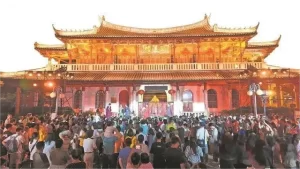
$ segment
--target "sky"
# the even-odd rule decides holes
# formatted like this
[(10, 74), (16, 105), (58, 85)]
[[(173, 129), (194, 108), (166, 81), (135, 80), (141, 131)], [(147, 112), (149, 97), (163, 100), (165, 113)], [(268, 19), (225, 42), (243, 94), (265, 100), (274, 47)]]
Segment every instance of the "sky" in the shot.
[(299, 57), (299, 45), (300, 33), (298, 26), (300, 11), (299, 9), (300, 1), (296, 0), (0, 0), (0, 71), (11, 72), (44, 67), (47, 63), (47, 59), (34, 50), (34, 42), (46, 44), (62, 44), (54, 35), (52, 24), (59, 29), (88, 29), (100, 24), (98, 17), (104, 14), (107, 21), (117, 24), (134, 27), (149, 28), (162, 28), (190, 24), (202, 20), (205, 14), (211, 15), (210, 25), (217, 24), (222, 27), (245, 27), (254, 26), (260, 21), (258, 35), (250, 41), (268, 41), (277, 39), (282, 34), (280, 45), (266, 60), (268, 64), (277, 66), (295, 68), (300, 68), (300, 62), (296, 61)]

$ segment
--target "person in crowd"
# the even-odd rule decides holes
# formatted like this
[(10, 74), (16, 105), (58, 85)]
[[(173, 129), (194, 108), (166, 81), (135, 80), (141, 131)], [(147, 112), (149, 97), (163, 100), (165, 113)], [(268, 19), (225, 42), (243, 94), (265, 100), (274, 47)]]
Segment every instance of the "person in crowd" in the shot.
[(129, 128), (126, 136), (125, 139), (130, 138), (131, 140), (131, 146), (129, 147), (134, 148), (135, 147), (137, 140), (136, 135), (135, 137), (133, 129), (130, 128), (130, 130)]
[(44, 142), (37, 142), (36, 145), (36, 151), (33, 155), (32, 161), (33, 160), (32, 164), (32, 168), (37, 169), (48, 169), (50, 165), (49, 161), (46, 155), (46, 154), (43, 153), (44, 146)]
[(185, 151), (185, 155), (190, 163), (192, 164), (191, 168), (198, 168), (201, 161), (201, 157), (203, 157), (202, 148), (200, 148), (197, 144), (195, 139), (194, 139), (192, 140), (191, 140), (189, 145), (186, 147)]
[(14, 134), (12, 130), (12, 124), (6, 124), (5, 127), (5, 129), (3, 133), (3, 137), (4, 139), (9, 137)]
[(92, 137), (93, 137), (93, 131), (89, 130), (91, 131), (87, 131), (87, 137), (88, 138), (84, 139), (83, 143), (84, 155), (84, 161), (86, 165), (86, 167), (87, 169), (91, 169), (93, 168), (94, 158), (94, 152), (97, 148), (96, 143)]
[(171, 140), (171, 147), (166, 150), (164, 156), (165, 156), (166, 164), (166, 168), (179, 169), (185, 168), (185, 165), (186, 161), (184, 153), (181, 151), (180, 146), (180, 141), (178, 137), (172, 137)]
[(114, 156), (113, 154), (114, 161), (117, 161), (118, 159), (119, 153), (122, 148), (123, 148), (124, 142), (124, 137), (121, 133), (121, 129), (120, 126), (118, 126), (116, 127), (117, 131), (116, 130), (115, 135), (117, 139), (114, 146)]
[(130, 154), (128, 159), (129, 159), (127, 163), (126, 169), (138, 169), (139, 165), (140, 167), (140, 162), (141, 158), (139, 153), (135, 152), (132, 151), (131, 154)]
[[(110, 124), (107, 132), (105, 128), (105, 132), (103, 136), (102, 135), (103, 145), (103, 168), (116, 168), (116, 162), (114, 158), (115, 142), (119, 139), (112, 133), (116, 130), (115, 129), (114, 130)], [(113, 124), (110, 121), (108, 122), (111, 124)]]
[(130, 147), (131, 143), (131, 139), (129, 138), (128, 137), (125, 141), (125, 147), (120, 150), (118, 160), (119, 165), (121, 169), (125, 169), (127, 165), (127, 161), (129, 156), (132, 149)]
[(55, 141), (53, 137), (55, 136), (52, 134), (50, 134), (48, 133), (45, 143), (43, 151), (44, 155), (45, 153), (47, 157), (49, 162), (51, 163), (50, 158), (50, 153), (55, 147)]
[(156, 168), (165, 168), (165, 164), (164, 153), (166, 149), (166, 147), (165, 143), (162, 142), (162, 134), (163, 133), (160, 132), (156, 133), (156, 142), (153, 143), (151, 147), (150, 152), (153, 156), (153, 167)]
[(198, 145), (202, 148), (203, 156), (204, 159), (201, 161), (207, 162), (208, 160), (208, 140), (210, 136), (206, 128), (205, 129), (205, 124), (206, 123), (202, 122), (199, 124), (201, 125), (199, 129), (197, 130), (196, 135)]
[(70, 157), (68, 151), (67, 151), (62, 148), (63, 144), (63, 140), (59, 139), (55, 141), (55, 148), (54, 150), (50, 152), (50, 160), (51, 162), (50, 169), (64, 169), (69, 161), (70, 159)]
[(147, 153), (149, 154), (149, 150), (148, 146), (144, 143), (144, 136), (143, 135), (139, 135), (138, 138), (138, 142), (136, 146), (135, 145), (135, 149), (139, 150), (140, 152)]
[(7, 166), (7, 160), (6, 159), (0, 158), (0, 165), (1, 169), (9, 169)]
[(66, 166), (66, 169), (86, 169), (87, 167), (85, 162), (81, 161), (80, 162), (80, 157), (81, 151), (78, 149), (74, 149), (76, 150), (72, 150), (71, 155), (72, 158), (71, 163)]
[(3, 145), (5, 145), (8, 151), (9, 159), (9, 167), (12, 168), (16, 168), (18, 169), (22, 161), (23, 147), (24, 142), (23, 133), (23, 129), (21, 128), (17, 128), (16, 130), (16, 134), (14, 134), (8, 137), (4, 140), (2, 142)]
[(33, 160), (33, 156), (34, 154), (37, 150), (36, 144), (38, 143), (39, 137), (38, 133), (36, 132), (34, 132), (31, 139), (30, 138), (29, 146), (29, 150), (30, 158), (31, 162)]
[(140, 157), (141, 156), (140, 160), (141, 158), (140, 162), (141, 160), (140, 166), (137, 168), (142, 169), (153, 169), (152, 163), (150, 163), (150, 158), (148, 153), (141, 153)]

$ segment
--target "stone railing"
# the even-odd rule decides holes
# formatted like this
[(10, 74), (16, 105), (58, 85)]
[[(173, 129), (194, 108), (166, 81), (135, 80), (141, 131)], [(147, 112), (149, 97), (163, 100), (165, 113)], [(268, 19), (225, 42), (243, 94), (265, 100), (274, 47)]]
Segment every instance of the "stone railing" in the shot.
[(56, 70), (62, 67), (67, 67), (67, 71), (71, 72), (75, 72), (102, 71), (148, 71), (152, 72), (159, 71), (181, 71), (179, 70), (185, 71), (208, 70), (239, 70), (251, 68), (264, 69), (265, 67), (265, 63), (261, 62), (239, 62), (237, 63), (177, 63), (169, 64), (171, 63), (161, 64), (60, 64), (52, 65), (51, 68), (52, 70)]

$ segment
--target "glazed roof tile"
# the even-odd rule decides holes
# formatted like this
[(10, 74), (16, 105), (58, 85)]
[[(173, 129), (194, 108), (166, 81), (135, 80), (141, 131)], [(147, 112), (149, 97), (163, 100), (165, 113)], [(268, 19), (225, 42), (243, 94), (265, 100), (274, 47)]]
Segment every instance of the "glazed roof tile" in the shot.
[(198, 37), (223, 36), (248, 35), (253, 35), (257, 33), (257, 29), (259, 24), (257, 26), (246, 28), (240, 28), (236, 29), (228, 28), (221, 28), (216, 25), (210, 26), (209, 21), (210, 17), (205, 15), (204, 19), (198, 22), (192, 24), (174, 27), (168, 28), (159, 28), (155, 29), (143, 28), (137, 28), (119, 25), (115, 24), (105, 21), (104, 17), (101, 18), (101, 24), (99, 27), (95, 26), (91, 29), (87, 30), (58, 30), (53, 26), (55, 33), (57, 37), (74, 38), (103, 38), (107, 37), (111, 38), (124, 37), (189, 37), (200, 36)]

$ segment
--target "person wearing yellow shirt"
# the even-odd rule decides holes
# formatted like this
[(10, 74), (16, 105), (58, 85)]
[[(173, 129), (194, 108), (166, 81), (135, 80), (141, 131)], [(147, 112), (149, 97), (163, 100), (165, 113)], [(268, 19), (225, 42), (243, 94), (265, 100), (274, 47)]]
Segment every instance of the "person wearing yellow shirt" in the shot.
[(126, 135), (125, 140), (128, 138), (132, 139), (131, 140), (131, 143), (130, 148), (132, 148), (136, 146), (137, 141), (136, 136), (135, 137), (132, 129), (129, 129)]
[(79, 136), (79, 146), (82, 147), (83, 147), (83, 142), (87, 135), (86, 134), (87, 130), (88, 129), (84, 128), (80, 131)]
[(170, 131), (170, 128), (174, 128), (176, 131), (177, 127), (175, 123), (171, 117), (169, 120), (169, 122), (166, 126), (166, 130), (169, 131)]
[(47, 136), (47, 131), (46, 127), (44, 123), (43, 123), (39, 125), (39, 131), (38, 129), (39, 133), (39, 141), (45, 141)]

